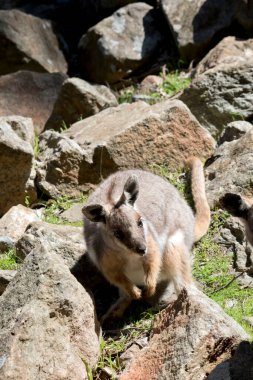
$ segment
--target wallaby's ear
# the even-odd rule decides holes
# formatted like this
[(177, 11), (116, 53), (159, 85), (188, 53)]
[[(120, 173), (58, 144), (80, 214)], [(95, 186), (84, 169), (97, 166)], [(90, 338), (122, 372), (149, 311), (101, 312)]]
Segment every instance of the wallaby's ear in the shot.
[(223, 208), (228, 211), (231, 215), (242, 218), (247, 219), (249, 208), (245, 201), (242, 199), (240, 195), (231, 193), (227, 193), (222, 197), (219, 199), (220, 203)]
[(82, 210), (83, 214), (87, 217), (86, 218), (93, 222), (101, 222), (105, 223), (106, 222), (105, 215), (106, 217), (106, 212), (103, 206), (98, 204), (91, 204), (93, 205), (88, 205), (83, 207)]
[(117, 204), (119, 206), (124, 203), (127, 204), (134, 205), (135, 202), (138, 196), (139, 191), (139, 187), (138, 180), (136, 175), (131, 175), (127, 180), (124, 186), (123, 192)]

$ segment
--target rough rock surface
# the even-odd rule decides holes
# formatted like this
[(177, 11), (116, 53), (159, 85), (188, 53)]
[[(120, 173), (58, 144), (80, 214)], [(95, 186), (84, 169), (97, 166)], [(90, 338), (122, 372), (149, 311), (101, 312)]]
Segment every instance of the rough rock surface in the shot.
[(48, 246), (42, 245), (27, 257), (22, 268), (9, 285), (0, 299), (0, 355), (1, 359), (0, 380), (32, 380), (36, 379), (45, 380), (52, 379), (63, 380), (87, 380), (86, 364), (93, 368), (98, 358), (99, 350), (98, 331), (93, 303), (89, 295), (71, 274), (59, 256), (54, 253)]
[(35, 222), (40, 220), (40, 216), (38, 212), (35, 211), (21, 205), (17, 205), (12, 207), (0, 220), (0, 236), (7, 237), (12, 240), (15, 244), (23, 234), (30, 223)]
[(45, 129), (53, 129), (59, 131), (66, 126), (68, 127), (72, 124), (80, 120), (95, 114), (104, 109), (109, 107), (116, 106), (118, 103), (116, 98), (107, 86), (99, 85), (93, 85), (79, 78), (68, 78), (63, 84), (58, 97), (54, 105), (54, 108), (52, 113), (46, 124)]
[(219, 198), (227, 192), (237, 192), (250, 197), (252, 196), (252, 181), (250, 173), (252, 172), (253, 164), (253, 129), (251, 129), (239, 139), (230, 142), (226, 142), (217, 148), (206, 169), (206, 190), (209, 203), (212, 208), (219, 203)]
[(0, 10), (0, 74), (2, 75), (21, 70), (28, 70), (42, 72), (62, 72), (66, 73), (67, 69), (67, 64), (61, 51), (50, 21), (45, 20), (35, 17), (14, 9), (7, 11)]
[[(16, 275), (17, 271), (15, 270), (0, 270), (0, 295), (2, 295), (5, 290), (7, 286), (14, 277)], [(1, 364), (0, 366), (1, 368)]]
[(84, 204), (78, 203), (72, 206), (67, 210), (61, 213), (59, 216), (61, 218), (68, 221), (69, 222), (79, 222), (83, 221), (83, 215), (82, 211), (83, 205)]
[(28, 142), (23, 140), (19, 135), (19, 132), (16, 133), (9, 122), (0, 122), (0, 168), (1, 166), (0, 175), (0, 216), (7, 212), (13, 205), (21, 204), (25, 204), (25, 198), (28, 196), (31, 202), (35, 200), (37, 196), (34, 186), (34, 183), (31, 183), (30, 178), (32, 173), (33, 155), (33, 148)]
[(20, 71), (12, 74), (6, 75), (0, 77), (0, 116), (6, 116), (19, 115), (32, 118), (33, 120), (35, 131), (38, 133), (42, 131), (46, 122), (50, 115), (62, 84), (67, 77), (65, 74), (59, 73), (40, 73), (25, 71)]
[(192, 60), (196, 58), (201, 58), (212, 44), (212, 40), (224, 29), (230, 26), (238, 10), (238, 0), (214, 0), (210, 1), (202, 0), (172, 0), (161, 0), (162, 8), (173, 34), (174, 38), (182, 57), (188, 60)]
[(70, 269), (73, 268), (84, 254), (86, 250), (83, 234), (83, 228), (66, 225), (56, 225), (43, 222), (34, 222), (29, 226), (23, 235), (19, 240), (16, 246), (16, 255), (23, 260), (33, 249), (37, 250), (41, 243), (50, 246), (50, 250), (59, 255)]
[(249, 62), (253, 62), (253, 39), (242, 40), (231, 36), (222, 39), (213, 49), (211, 49), (208, 53), (201, 61), (197, 66), (195, 76), (200, 75), (216, 67), (226, 65), (230, 65), (245, 64)]
[[(188, 293), (184, 289), (178, 299), (159, 314), (155, 321), (152, 334), (147, 348), (144, 348), (130, 364), (120, 378), (120, 380), (163, 380), (167, 379), (174, 380), (194, 380), (192, 379), (204, 380), (218, 365), (229, 360), (237, 347), (242, 340), (247, 340), (248, 336), (245, 332), (234, 320), (224, 313), (218, 305), (196, 289)], [(217, 379), (222, 380), (218, 376)]]
[(200, 126), (197, 121), (181, 101), (168, 101), (151, 106), (143, 102), (122, 105), (102, 111), (98, 114), (74, 124), (66, 131), (61, 134), (49, 131), (44, 132), (41, 136), (41, 153), (39, 157), (41, 164), (38, 170), (38, 186), (45, 192), (55, 197), (61, 192), (65, 194), (73, 195), (80, 191), (87, 190), (87, 184), (97, 184), (102, 179), (119, 169), (131, 168), (135, 167), (150, 169), (151, 164), (167, 164), (172, 168), (183, 166), (185, 159), (191, 155), (196, 155), (202, 158), (210, 156), (214, 148), (214, 141), (208, 132)]
[(157, 20), (156, 11), (150, 6), (144, 3), (139, 2), (125, 6), (116, 11), (112, 16), (104, 19), (89, 30), (81, 39), (79, 43), (79, 53), (80, 65), (84, 75), (88, 80), (99, 83), (114, 83), (132, 74), (134, 70), (138, 69), (145, 64), (150, 63), (154, 57), (157, 58), (163, 40), (163, 36), (157, 26)]
[(15, 132), (22, 140), (27, 141), (32, 147), (34, 144), (34, 137), (35, 139), (34, 127), (32, 119), (30, 118), (20, 116), (16, 116), (12, 116), (0, 117), (0, 124), (5, 123), (9, 124), (11, 127)]
[(253, 128), (252, 124), (246, 121), (240, 120), (242, 121), (235, 121), (228, 124), (225, 129), (221, 135), (219, 140), (218, 141), (218, 145), (220, 145), (224, 143), (224, 142), (228, 142), (236, 140), (243, 136), (248, 131)]
[(231, 37), (222, 41), (207, 55), (199, 65), (199, 75), (197, 74), (189, 87), (185, 89), (179, 97), (190, 109), (199, 121), (203, 127), (207, 128), (213, 135), (217, 137), (223, 129), (225, 125), (234, 120), (248, 119), (253, 116), (253, 97), (252, 93), (253, 79), (253, 39), (241, 42)]

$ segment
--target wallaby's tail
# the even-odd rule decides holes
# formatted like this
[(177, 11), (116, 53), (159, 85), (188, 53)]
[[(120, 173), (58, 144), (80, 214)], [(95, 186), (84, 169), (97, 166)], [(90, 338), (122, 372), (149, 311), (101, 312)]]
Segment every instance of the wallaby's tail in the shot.
[(192, 157), (187, 160), (187, 164), (191, 169), (191, 184), (192, 194), (195, 206), (195, 241), (201, 240), (201, 237), (205, 235), (209, 227), (211, 218), (210, 213), (210, 208), (207, 199), (205, 189), (205, 182), (203, 166), (200, 160), (196, 157)]

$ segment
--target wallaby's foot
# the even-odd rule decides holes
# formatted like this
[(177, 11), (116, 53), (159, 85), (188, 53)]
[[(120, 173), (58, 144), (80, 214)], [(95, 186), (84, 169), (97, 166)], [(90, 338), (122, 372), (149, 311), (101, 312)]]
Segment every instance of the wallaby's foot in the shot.
[[(106, 325), (110, 322), (111, 325), (121, 318), (123, 315), (128, 306), (131, 304), (132, 300), (132, 299), (126, 296), (122, 296), (116, 301), (102, 317), (100, 320), (101, 325), (104, 325), (106, 322)], [(136, 287), (139, 291), (140, 289)]]
[(143, 298), (148, 298), (152, 297), (155, 293), (156, 289), (156, 284), (154, 283), (150, 284), (147, 284), (147, 285), (143, 292)]

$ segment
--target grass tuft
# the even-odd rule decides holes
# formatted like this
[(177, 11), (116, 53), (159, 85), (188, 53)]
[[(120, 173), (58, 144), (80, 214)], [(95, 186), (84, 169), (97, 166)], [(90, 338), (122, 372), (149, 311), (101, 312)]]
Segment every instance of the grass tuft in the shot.
[(3, 270), (17, 270), (19, 266), (20, 262), (20, 259), (16, 256), (16, 252), (15, 249), (10, 249), (5, 252), (1, 254), (0, 255), (0, 269)]

